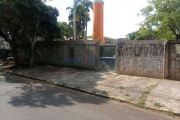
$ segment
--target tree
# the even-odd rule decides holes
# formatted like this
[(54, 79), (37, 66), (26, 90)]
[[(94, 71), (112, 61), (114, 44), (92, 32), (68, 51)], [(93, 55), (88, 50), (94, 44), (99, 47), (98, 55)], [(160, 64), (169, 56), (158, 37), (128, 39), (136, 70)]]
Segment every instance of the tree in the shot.
[(138, 32), (140, 31), (136, 31), (131, 33), (130, 33), (126, 35), (126, 38), (129, 40), (144, 40), (144, 37)]
[(15, 66), (19, 65), (18, 55), (17, 55), (19, 47), (27, 45), (31, 52), (31, 66), (33, 67), (34, 63), (33, 56), (33, 52), (35, 40), (36, 37), (42, 37), (46, 40), (51, 40), (55, 37), (59, 37), (60, 35), (60, 30), (58, 26), (57, 19), (58, 14), (59, 16), (58, 10), (49, 6), (47, 6), (40, 0), (35, 0), (37, 1), (31, 0), (0, 0), (0, 36), (4, 38), (10, 45), (15, 62)]
[(61, 36), (62, 34), (61, 38), (63, 38), (65, 36), (67, 38), (69, 38), (73, 36), (73, 28), (70, 26), (65, 22), (60, 22), (58, 23), (61, 30)]
[(160, 39), (179, 39), (180, 37), (180, 1), (178, 0), (149, 0), (148, 4), (149, 5), (141, 10), (141, 15), (145, 16), (146, 18), (142, 25), (143, 26), (148, 28), (149, 27), (154, 28), (154, 29), (157, 33), (156, 32), (156, 37)]
[(84, 39), (87, 39), (87, 28), (88, 24), (87, 26), (88, 21), (92, 20), (90, 18), (90, 13), (89, 15), (90, 9), (93, 10), (93, 3), (89, 0), (81, 0), (82, 5), (86, 7), (84, 8), (86, 8), (84, 12), (85, 12), (85, 22), (86, 26), (85, 24), (85, 30)]
[[(93, 5), (91, 1), (89, 0), (77, 0), (76, 11), (76, 27), (77, 31), (76, 36), (81, 36), (81, 35), (85, 37), (86, 39), (87, 33), (87, 22), (90, 21), (90, 15), (89, 17), (90, 7), (92, 10), (93, 6)], [(72, 7), (67, 7), (67, 10), (69, 10), (69, 17), (68, 15), (69, 21), (69, 25), (73, 26), (73, 12), (74, 8)]]
[(116, 43), (116, 39), (110, 37), (106, 37), (106, 35), (104, 38), (105, 44), (115, 44)]

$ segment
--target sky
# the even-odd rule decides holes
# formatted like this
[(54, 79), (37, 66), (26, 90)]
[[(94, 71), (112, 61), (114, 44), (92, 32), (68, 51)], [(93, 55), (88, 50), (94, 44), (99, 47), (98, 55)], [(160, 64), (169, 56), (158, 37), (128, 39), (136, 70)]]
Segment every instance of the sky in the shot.
[[(137, 15), (141, 9), (147, 6), (147, 0), (104, 0), (104, 36), (108, 37), (117, 38), (125, 38), (126, 35), (131, 32), (138, 30), (139, 26), (138, 24), (144, 20), (144, 17), (140, 16), (137, 16)], [(58, 21), (65, 22), (69, 23), (68, 22), (68, 18), (69, 12), (70, 11), (66, 10), (66, 7), (72, 7), (73, 5), (73, 0), (54, 0), (46, 2), (46, 4), (57, 8), (59, 10), (59, 14)], [(93, 13), (91, 10), (90, 18), (91, 16), (91, 20), (88, 24), (88, 35), (92, 35), (93, 31)]]

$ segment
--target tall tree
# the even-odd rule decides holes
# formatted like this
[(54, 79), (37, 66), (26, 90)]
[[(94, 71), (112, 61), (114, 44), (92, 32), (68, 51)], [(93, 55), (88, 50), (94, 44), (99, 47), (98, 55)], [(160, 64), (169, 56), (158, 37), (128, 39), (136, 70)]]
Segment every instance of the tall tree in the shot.
[[(90, 7), (92, 10), (93, 6), (93, 5), (91, 1), (87, 0), (77, 0), (76, 9), (76, 23), (77, 35), (75, 36), (79, 36), (81, 35), (85, 37), (86, 38), (85, 36), (87, 36), (87, 22), (90, 21), (90, 15), (89, 17)], [(67, 10), (69, 10), (69, 17), (68, 15), (69, 21), (69, 23), (72, 27), (73, 23), (73, 12), (74, 8), (72, 7), (68, 7)]]
[(70, 26), (65, 22), (60, 22), (58, 23), (61, 30), (61, 36), (62, 34), (61, 38), (63, 38), (65, 36), (67, 38), (69, 38), (73, 36), (73, 28)]
[(134, 31), (136, 32), (128, 33), (126, 36), (126, 38), (129, 40), (144, 40), (144, 37), (138, 32), (140, 31)]
[(139, 28), (139, 30), (133, 32), (126, 35), (126, 38), (130, 40), (153, 40), (157, 39), (157, 32), (154, 30), (153, 29), (142, 26), (142, 27)]
[(84, 7), (85, 5), (85, 9), (86, 8), (84, 12), (85, 12), (85, 22), (86, 26), (85, 24), (85, 30), (84, 39), (86, 40), (87, 39), (87, 35), (88, 21), (92, 20), (90, 18), (90, 13), (89, 15), (90, 10), (93, 10), (93, 5), (92, 1), (88, 0), (81, 0), (81, 3)]
[(180, 39), (180, 1), (178, 0), (149, 0), (148, 4), (149, 5), (141, 10), (141, 15), (145, 16), (146, 18), (144, 22), (142, 24), (143, 26), (148, 27), (154, 28), (154, 29), (157, 33), (158, 36), (156, 36), (157, 38), (162, 39)]
[(57, 19), (58, 14), (59, 16), (58, 10), (49, 6), (47, 6), (40, 0), (35, 0), (37, 1), (31, 0), (0, 0), (0, 36), (4, 38), (10, 45), (15, 62), (16, 67), (17, 66), (19, 65), (18, 54), (17, 56), (19, 46), (24, 44), (28, 45), (28, 46), (31, 51), (31, 66), (35, 65), (34, 64), (33, 55), (33, 51), (35, 40), (35, 38), (40, 36), (41, 37), (45, 38), (47, 40), (51, 40), (55, 37), (58, 37), (60, 33), (59, 32), (60, 30), (58, 26)]

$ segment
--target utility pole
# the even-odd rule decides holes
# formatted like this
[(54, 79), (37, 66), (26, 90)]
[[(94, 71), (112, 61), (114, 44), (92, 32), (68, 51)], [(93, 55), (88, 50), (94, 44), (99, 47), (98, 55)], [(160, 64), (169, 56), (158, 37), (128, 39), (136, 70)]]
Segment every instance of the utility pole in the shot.
[[(87, 25), (88, 19), (87, 21), (88, 17), (87, 19), (88, 16), (89, 18), (87, 10), (86, 13), (86, 26), (85, 30), (86, 28), (85, 33), (84, 39), (87, 40), (87, 27), (88, 23)], [(87, 4), (88, 0), (86, 0), (85, 6), (86, 4), (86, 10), (88, 9), (88, 5)]]
[(74, 41), (76, 41), (76, 0), (74, 0), (74, 2), (73, 9), (74, 7), (73, 14), (73, 33)]

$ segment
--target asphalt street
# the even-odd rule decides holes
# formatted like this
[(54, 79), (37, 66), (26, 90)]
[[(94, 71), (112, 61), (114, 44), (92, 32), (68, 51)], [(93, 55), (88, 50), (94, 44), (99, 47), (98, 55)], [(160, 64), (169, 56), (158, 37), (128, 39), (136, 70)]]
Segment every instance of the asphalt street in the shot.
[(175, 119), (166, 115), (132, 106), (124, 103), (120, 103), (112, 100), (96, 96), (80, 92), (66, 88), (50, 85), (45, 84), (40, 82), (8, 74), (4, 74), (0, 73), (0, 120), (170, 120)]

